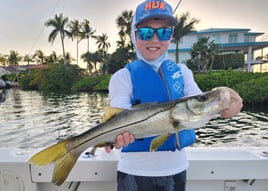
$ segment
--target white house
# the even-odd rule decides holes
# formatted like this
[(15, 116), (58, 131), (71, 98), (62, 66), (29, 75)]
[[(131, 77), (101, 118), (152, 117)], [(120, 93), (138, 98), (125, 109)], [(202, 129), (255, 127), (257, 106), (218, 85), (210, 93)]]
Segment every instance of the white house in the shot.
[[(242, 28), (211, 28), (198, 31), (193, 31), (187, 35), (182, 38), (179, 45), (179, 56), (180, 62), (184, 62), (188, 59), (190, 59), (190, 53), (192, 45), (199, 39), (203, 37), (209, 37), (210, 41), (214, 40), (214, 43), (218, 44), (221, 48), (223, 52), (241, 52), (245, 54), (245, 63), (248, 67), (248, 71), (251, 71), (251, 65), (256, 64), (260, 64), (264, 62), (261, 60), (256, 60), (255, 55), (254, 57), (254, 52), (258, 50), (262, 50), (268, 46), (268, 41), (256, 41), (257, 37), (262, 35), (265, 33), (257, 32), (250, 32), (250, 29)], [(172, 42), (168, 50), (170, 59), (175, 60), (175, 54), (176, 46)]]

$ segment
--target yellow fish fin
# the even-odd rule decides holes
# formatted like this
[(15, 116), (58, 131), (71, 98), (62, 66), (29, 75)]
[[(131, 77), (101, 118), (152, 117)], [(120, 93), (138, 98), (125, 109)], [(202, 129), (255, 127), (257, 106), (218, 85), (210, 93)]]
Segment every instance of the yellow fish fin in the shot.
[(35, 165), (38, 166), (43, 166), (54, 162), (63, 155), (67, 153), (66, 144), (68, 143), (66, 139), (65, 141), (60, 142), (49, 147), (39, 152), (32, 156), (29, 160), (30, 163)]
[(72, 152), (72, 148), (70, 148), (70, 149), (66, 147), (67, 145), (70, 141), (70, 139), (68, 139), (63, 141), (49, 147), (39, 152), (32, 156), (29, 160), (30, 163), (35, 165), (38, 166), (43, 166), (51, 163), (55, 163), (55, 167), (54, 169), (52, 182), (56, 185), (60, 185), (64, 182), (71, 170), (73, 166), (79, 157), (81, 153), (77, 152), (78, 151)]
[(105, 122), (112, 118), (116, 115), (123, 111), (123, 109), (111, 107), (105, 107), (104, 109), (104, 113), (105, 113), (103, 117), (102, 118), (102, 122)]
[(65, 154), (55, 162), (55, 166), (53, 174), (52, 183), (59, 186), (60, 185), (64, 182), (80, 155), (81, 154), (76, 155), (72, 155), (72, 154), (68, 152)]
[(156, 151), (159, 147), (163, 145), (171, 135), (169, 132), (168, 134), (164, 134), (157, 137), (153, 139), (150, 145), (150, 150), (151, 152)]

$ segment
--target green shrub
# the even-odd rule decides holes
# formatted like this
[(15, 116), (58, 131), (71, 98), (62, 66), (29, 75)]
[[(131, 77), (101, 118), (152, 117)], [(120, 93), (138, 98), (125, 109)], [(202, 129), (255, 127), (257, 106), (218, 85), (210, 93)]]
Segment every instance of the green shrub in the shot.
[[(39, 89), (43, 91), (54, 92), (69, 92), (70, 90), (77, 91), (89, 92), (94, 91), (107, 91), (111, 75), (98, 76), (92, 77), (83, 77), (80, 71), (77, 66), (71, 65), (66, 66), (59, 64), (47, 69), (38, 71), (31, 71), (31, 73), (21, 75), (20, 82), (22, 89)], [(206, 73), (198, 74), (194, 75), (195, 80), (199, 86), (202, 91), (208, 91), (215, 87), (226, 86), (231, 88), (237, 91), (243, 99), (244, 103), (257, 104), (268, 104), (268, 73), (249, 73), (241, 71), (230, 70), (211, 71)]]
[(237, 91), (243, 99), (244, 103), (268, 103), (268, 73), (248, 73), (240, 71), (228, 70), (224, 70), (220, 71), (209, 72), (204, 74), (197, 74), (194, 76), (197, 83), (202, 91), (208, 91), (215, 87), (226, 86), (231, 88)]
[(105, 75), (103, 76), (85, 77), (82, 78), (73, 85), (72, 90), (77, 91), (84, 91), (88, 92), (93, 91), (106, 91), (108, 90), (108, 86), (111, 75)]
[(239, 93), (246, 103), (259, 103), (263, 104), (264, 103), (268, 103), (268, 75), (264, 76), (260, 76), (260, 74), (257, 78), (249, 79), (251, 80), (244, 81), (240, 83), (235, 87), (236, 89)]
[(99, 83), (95, 85), (93, 89), (96, 91), (107, 91), (108, 89), (108, 87), (111, 75), (107, 75), (102, 77), (100, 82)]
[(79, 77), (81, 70), (75, 65), (69, 65), (57, 64), (55, 65), (42, 75), (42, 81), (40, 86), (40, 90), (45, 91), (62, 92), (66, 92), (70, 91), (72, 86), (79, 78)]
[(32, 90), (36, 88), (31, 85), (31, 81), (32, 81), (34, 77), (32, 73), (28, 73), (28, 74), (23, 75), (21, 78), (19, 83), (21, 88), (24, 90)]
[(86, 92), (93, 91), (93, 87), (97, 84), (99, 83), (100, 79), (97, 77), (82, 77), (84, 78), (80, 78), (74, 85), (73, 83), (72, 90), (75, 91), (84, 91)]

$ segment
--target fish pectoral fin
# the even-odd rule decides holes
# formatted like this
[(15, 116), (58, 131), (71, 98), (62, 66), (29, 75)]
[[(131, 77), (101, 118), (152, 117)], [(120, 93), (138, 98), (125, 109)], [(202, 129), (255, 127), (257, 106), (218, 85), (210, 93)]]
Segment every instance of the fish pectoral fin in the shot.
[(168, 134), (164, 134), (157, 137), (153, 139), (150, 145), (150, 152), (154, 152), (155, 151), (166, 142), (171, 135), (169, 132)]
[(112, 118), (124, 110), (120, 108), (109, 107), (105, 107), (104, 110), (104, 114), (105, 112), (104, 116), (103, 116), (101, 121), (104, 122), (105, 122)]

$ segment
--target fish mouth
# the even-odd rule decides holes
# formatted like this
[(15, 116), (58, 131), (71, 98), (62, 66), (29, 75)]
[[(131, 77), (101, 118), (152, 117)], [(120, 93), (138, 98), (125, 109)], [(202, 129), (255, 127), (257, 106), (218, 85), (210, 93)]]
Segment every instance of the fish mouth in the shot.
[(187, 101), (187, 107), (191, 113), (195, 114), (196, 115), (212, 115), (216, 113), (219, 113), (226, 104), (226, 100), (224, 96), (224, 91), (223, 93), (221, 89), (218, 88), (211, 91), (195, 96), (194, 99), (191, 99)]
[(213, 92), (215, 90), (219, 92), (218, 98), (217, 100), (218, 104), (221, 108), (222, 110), (228, 108), (232, 100), (231, 97), (229, 89), (225, 87), (220, 87), (212, 89)]

